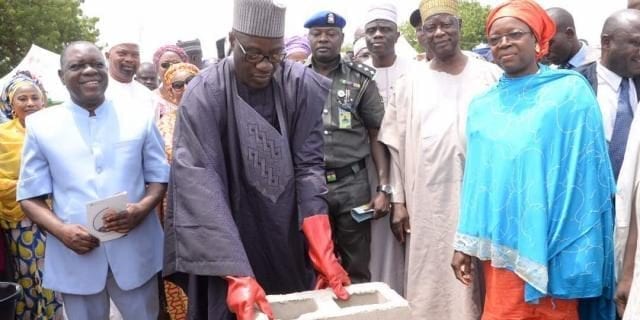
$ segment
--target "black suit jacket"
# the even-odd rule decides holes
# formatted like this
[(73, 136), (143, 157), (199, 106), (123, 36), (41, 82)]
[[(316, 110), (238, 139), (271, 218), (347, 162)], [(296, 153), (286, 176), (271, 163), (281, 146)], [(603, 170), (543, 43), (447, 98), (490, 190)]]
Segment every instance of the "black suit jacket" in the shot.
[[(578, 67), (574, 70), (580, 73), (587, 79), (597, 97), (597, 92), (598, 84), (596, 62), (591, 62), (591, 63)], [(633, 80), (635, 87), (636, 92), (636, 96), (638, 100), (637, 102), (640, 101), (640, 77), (634, 77)]]

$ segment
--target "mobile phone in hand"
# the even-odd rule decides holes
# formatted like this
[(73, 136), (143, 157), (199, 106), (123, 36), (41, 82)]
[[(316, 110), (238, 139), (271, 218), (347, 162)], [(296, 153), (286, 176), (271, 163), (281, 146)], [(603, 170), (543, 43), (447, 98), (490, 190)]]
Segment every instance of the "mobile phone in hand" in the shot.
[(351, 215), (354, 220), (359, 223), (372, 219), (374, 215), (374, 209), (369, 207), (368, 203), (367, 205), (363, 205), (352, 209), (351, 211)]

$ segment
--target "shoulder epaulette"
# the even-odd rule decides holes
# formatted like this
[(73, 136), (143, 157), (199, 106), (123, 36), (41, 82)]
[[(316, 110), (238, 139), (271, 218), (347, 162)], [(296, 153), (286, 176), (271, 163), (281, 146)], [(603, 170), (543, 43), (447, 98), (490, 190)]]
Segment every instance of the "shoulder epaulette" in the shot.
[(348, 61), (350, 62), (345, 62), (346, 65), (352, 69), (357, 71), (365, 76), (369, 78), (373, 78), (376, 72), (376, 70), (372, 67), (365, 64), (354, 62)]

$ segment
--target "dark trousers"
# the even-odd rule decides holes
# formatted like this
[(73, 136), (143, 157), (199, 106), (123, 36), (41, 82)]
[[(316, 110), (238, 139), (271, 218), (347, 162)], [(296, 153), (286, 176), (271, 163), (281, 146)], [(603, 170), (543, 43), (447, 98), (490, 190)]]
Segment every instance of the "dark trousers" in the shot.
[(331, 223), (333, 236), (336, 252), (341, 260), (341, 263), (349, 275), (352, 282), (355, 283), (370, 282), (371, 278), (371, 274), (369, 270), (369, 264), (371, 256), (370, 250), (371, 234), (371, 226), (369, 221), (359, 223), (354, 220), (350, 213), (352, 208), (367, 204), (370, 200), (370, 190), (367, 173), (366, 169), (332, 183), (328, 184), (329, 190), (328, 199)]
[(341, 260), (341, 263), (349, 275), (352, 282), (357, 283), (369, 282), (371, 279), (371, 274), (369, 268), (369, 264), (371, 256), (370, 252), (371, 232), (370, 220), (358, 223), (351, 217), (350, 212), (345, 212), (331, 217), (332, 229), (336, 251)]
[(228, 309), (226, 301), (228, 285), (225, 279), (221, 277), (188, 275), (188, 288), (186, 292), (188, 292), (188, 320), (233, 320), (237, 317)]

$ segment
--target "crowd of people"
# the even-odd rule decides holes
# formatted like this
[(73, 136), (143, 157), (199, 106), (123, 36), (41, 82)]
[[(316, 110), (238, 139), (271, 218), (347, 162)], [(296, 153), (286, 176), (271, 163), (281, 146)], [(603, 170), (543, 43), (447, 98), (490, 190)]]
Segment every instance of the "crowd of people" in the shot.
[[(534, 0), (511, 0), (491, 8), (484, 30), (490, 54), (482, 56), (460, 49), (461, 22), (457, 0), (422, 0), (409, 19), (426, 54), (420, 57), (398, 55), (399, 19), (395, 5), (389, 2), (370, 5), (350, 55), (341, 54), (347, 18), (329, 10), (316, 13), (303, 24), (309, 34), (284, 38), (286, 8), (272, 0), (235, 0), (228, 56), (214, 63), (204, 63), (196, 41), (160, 46), (150, 62), (141, 62), (137, 43), (122, 39), (103, 52), (93, 43), (79, 40), (68, 44), (61, 54), (59, 75), (70, 96), (61, 105), (47, 106), (46, 86), (27, 70), (17, 72), (0, 93), (0, 272), (24, 288), (16, 307), (16, 319), (254, 319), (258, 312), (275, 317), (266, 295), (330, 288), (339, 300), (349, 300), (349, 284), (382, 281), (408, 300), (412, 319), (498, 320), (511, 319), (640, 319), (640, 254), (637, 250), (640, 171), (640, 125), (633, 117), (640, 100), (640, 1), (612, 13), (603, 24), (599, 50), (580, 41), (571, 13), (561, 8), (542, 9)], [(88, 205), (125, 193), (128, 201), (122, 210), (104, 209), (100, 229), (88, 224)], [(112, 240), (99, 241), (102, 233), (125, 235)]]

